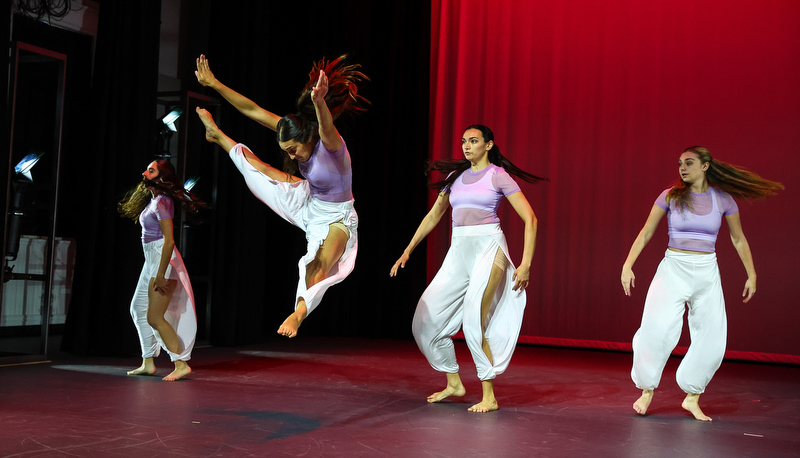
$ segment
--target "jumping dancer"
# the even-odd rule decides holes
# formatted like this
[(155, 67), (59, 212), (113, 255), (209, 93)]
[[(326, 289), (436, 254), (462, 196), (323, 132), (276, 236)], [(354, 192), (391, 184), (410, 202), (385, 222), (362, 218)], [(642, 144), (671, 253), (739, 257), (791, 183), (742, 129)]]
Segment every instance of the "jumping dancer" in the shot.
[[(287, 337), (295, 337), (302, 322), (316, 307), (329, 287), (340, 282), (352, 272), (357, 252), (357, 233), (358, 219), (354, 206), (350, 157), (346, 144), (333, 123), (344, 112), (363, 112), (368, 101), (357, 93), (357, 83), (369, 79), (354, 65), (344, 65), (345, 55), (331, 61), (323, 60), (314, 65), (307, 83), (297, 102), (298, 112), (281, 118), (219, 82), (210, 70), (208, 60), (202, 55), (197, 60), (196, 78), (203, 85), (213, 88), (244, 115), (277, 132), (278, 144), (284, 155), (284, 171), (279, 170), (260, 160), (245, 145), (235, 142), (222, 132), (214, 122), (209, 112), (198, 107), (197, 112), (206, 129), (206, 139), (227, 151), (253, 194), (283, 219), (305, 231), (308, 252), (299, 260), (299, 279), (293, 311), (276, 331)], [(293, 175), (299, 169), (305, 180)]]

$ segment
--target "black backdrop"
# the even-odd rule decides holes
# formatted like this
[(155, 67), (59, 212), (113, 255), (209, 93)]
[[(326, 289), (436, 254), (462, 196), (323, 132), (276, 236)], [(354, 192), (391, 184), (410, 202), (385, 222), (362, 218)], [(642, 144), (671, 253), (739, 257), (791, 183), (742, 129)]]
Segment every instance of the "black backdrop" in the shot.
[[(329, 291), (320, 307), (304, 322), (299, 337), (317, 335), (336, 336), (410, 338), (410, 322), (416, 302), (425, 285), (425, 251), (423, 246), (399, 278), (389, 279), (388, 272), (426, 211), (428, 193), (422, 173), (428, 147), (430, 5), (426, 2), (381, 2), (380, 8), (367, 1), (348, 1), (311, 7), (301, 2), (221, 1), (184, 1), (179, 50), (179, 71), (183, 89), (216, 95), (197, 84), (193, 74), (195, 58), (202, 52), (209, 57), (213, 71), (223, 82), (280, 115), (289, 112), (314, 60), (349, 53), (372, 80), (361, 92), (374, 103), (367, 114), (338, 123), (353, 157), (355, 205), (360, 217), (360, 252), (353, 275)], [(76, 266), (75, 286), (61, 349), (76, 353), (124, 355), (138, 354), (137, 340), (127, 307), (142, 263), (137, 227), (115, 216), (114, 203), (137, 180), (155, 148), (150, 133), (156, 107), (160, 2), (102, 2), (90, 103), (100, 119), (85, 136), (86, 154), (79, 155), (93, 171), (80, 183), (83, 225)], [(239, 345), (275, 339), (278, 325), (291, 312), (297, 276), (296, 262), (306, 249), (302, 232), (279, 219), (252, 196), (224, 153), (215, 147), (213, 154), (221, 154), (216, 212), (217, 237), (209, 342), (213, 345)], [(249, 146), (266, 161), (280, 165), (274, 134), (224, 105), (219, 121), (226, 133)]]

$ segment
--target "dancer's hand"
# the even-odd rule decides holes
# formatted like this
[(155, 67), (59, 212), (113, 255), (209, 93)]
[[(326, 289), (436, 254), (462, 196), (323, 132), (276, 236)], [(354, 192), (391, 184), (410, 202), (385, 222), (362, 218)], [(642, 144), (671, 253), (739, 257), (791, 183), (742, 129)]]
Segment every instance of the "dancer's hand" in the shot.
[(166, 294), (167, 290), (167, 280), (164, 276), (160, 275), (157, 275), (154, 279), (154, 287), (155, 291), (160, 293), (162, 294)]
[(397, 276), (398, 268), (404, 268), (406, 263), (407, 262), (409, 258), (409, 254), (405, 253), (403, 253), (403, 254), (396, 262), (392, 268), (390, 272), (390, 276), (393, 277)]
[(744, 289), (742, 296), (744, 297), (743, 302), (746, 303), (752, 298), (756, 291), (756, 279), (751, 277), (746, 281)]
[(635, 287), (635, 275), (630, 268), (623, 267), (621, 278), (622, 285), (625, 295), (630, 297), (631, 295), (632, 288)]
[(196, 65), (197, 69), (195, 72), (198, 82), (203, 86), (212, 87), (217, 81), (213, 73), (211, 72), (208, 59), (202, 54), (196, 61)]
[(528, 287), (529, 283), (530, 267), (520, 266), (515, 271), (513, 275), (512, 279), (515, 280), (515, 286), (511, 289), (515, 291), (520, 290), (524, 290)]
[(314, 88), (312, 88), (311, 95), (312, 103), (316, 104), (324, 100), (324, 98), (328, 91), (328, 79), (324, 72), (325, 71), (320, 70), (320, 74), (317, 82)]

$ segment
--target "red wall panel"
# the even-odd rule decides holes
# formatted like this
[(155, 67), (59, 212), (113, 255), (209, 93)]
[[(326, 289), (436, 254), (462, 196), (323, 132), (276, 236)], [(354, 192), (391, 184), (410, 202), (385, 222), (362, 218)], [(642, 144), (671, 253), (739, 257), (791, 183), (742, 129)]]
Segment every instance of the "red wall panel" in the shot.
[[(459, 157), (462, 129), (473, 122), (491, 126), (502, 152), (523, 169), (551, 178), (551, 183), (521, 186), (540, 220), (539, 234), (522, 336), (628, 343), (639, 324), (646, 290), (667, 245), (666, 220), (634, 266), (638, 284), (631, 299), (623, 295), (619, 279), (622, 264), (657, 195), (677, 177), (677, 158), (685, 147), (699, 144), (710, 149), (714, 158), (746, 167), (765, 177), (782, 182), (787, 189), (774, 198), (757, 202), (739, 202), (743, 227), (755, 257), (759, 291), (749, 304), (740, 303), (745, 274), (724, 224), (716, 243), (729, 317), (729, 351), (800, 355), (800, 343), (795, 328), (800, 316), (794, 286), (800, 265), (798, 176), (800, 132), (800, 2), (792, 0), (616, 1), (438, 0), (432, 3), (431, 158)], [(515, 263), (521, 257), (523, 223), (507, 203), (500, 213)], [(428, 272), (432, 278), (448, 247), (449, 228), (443, 223), (428, 239)]]

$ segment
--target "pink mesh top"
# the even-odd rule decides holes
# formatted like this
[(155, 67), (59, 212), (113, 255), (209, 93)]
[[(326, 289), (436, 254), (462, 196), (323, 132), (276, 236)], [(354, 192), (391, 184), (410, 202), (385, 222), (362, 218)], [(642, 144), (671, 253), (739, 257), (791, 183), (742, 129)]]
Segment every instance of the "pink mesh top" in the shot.
[(679, 249), (704, 252), (714, 252), (716, 239), (721, 225), (722, 217), (736, 213), (739, 209), (733, 197), (723, 191), (710, 187), (706, 193), (691, 193), (692, 210), (684, 208), (682, 212), (675, 201), (667, 203), (666, 196), (671, 187), (662, 192), (654, 203), (667, 212), (669, 242), (668, 246)]
[(162, 194), (154, 197), (141, 213), (139, 217), (139, 221), (142, 227), (142, 242), (147, 243), (161, 239), (163, 236), (160, 225), (160, 220), (174, 217), (174, 205), (172, 199)]
[(477, 173), (467, 169), (454, 181), (450, 188), (449, 202), (453, 209), (452, 214), (452, 227), (500, 223), (497, 214), (497, 210), (503, 197), (506, 197), (521, 190), (517, 184), (504, 168), (492, 164)]
[(346, 145), (342, 138), (342, 147), (338, 151), (332, 152), (326, 149), (321, 140), (318, 141), (311, 156), (307, 162), (299, 162), (299, 170), (308, 181), (312, 196), (327, 202), (346, 202), (353, 199), (352, 190), (352, 180), (351, 159)]

